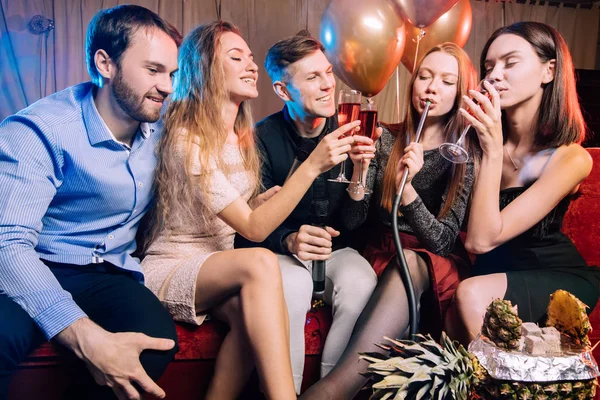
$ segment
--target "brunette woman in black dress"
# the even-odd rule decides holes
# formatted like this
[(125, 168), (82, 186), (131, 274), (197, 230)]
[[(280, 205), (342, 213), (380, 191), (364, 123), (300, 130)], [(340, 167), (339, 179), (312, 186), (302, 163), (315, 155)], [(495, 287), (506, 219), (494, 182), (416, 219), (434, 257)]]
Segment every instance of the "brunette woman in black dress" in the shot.
[(591, 170), (592, 162), (590, 155), (580, 144), (584, 138), (585, 126), (577, 96), (573, 63), (565, 41), (556, 30), (544, 24), (533, 22), (522, 22), (498, 29), (488, 41), (482, 53), (480, 66), (492, 101), (480, 93), (470, 92), (477, 102), (464, 98), (467, 107), (475, 114), (474, 118), (465, 109), (460, 111), (476, 130), (482, 150), (482, 159), (474, 187), (465, 248), (478, 255), (472, 272), (475, 276), (464, 281), (458, 287), (452, 312), (447, 314), (447, 328), (452, 336), (468, 343), (480, 330), (487, 305), (495, 298), (505, 298), (518, 305), (519, 316), (525, 321), (543, 323), (550, 294), (559, 288), (571, 292), (592, 309), (599, 298), (599, 268), (588, 266), (568, 237), (561, 232), (562, 220), (571, 199)]

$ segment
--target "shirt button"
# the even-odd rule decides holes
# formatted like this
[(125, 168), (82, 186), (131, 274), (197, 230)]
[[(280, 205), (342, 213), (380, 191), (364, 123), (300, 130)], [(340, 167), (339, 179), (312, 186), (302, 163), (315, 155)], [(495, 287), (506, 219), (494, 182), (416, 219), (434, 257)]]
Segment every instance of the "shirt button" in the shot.
[(133, 213), (136, 213), (137, 211), (137, 209), (135, 209), (134, 208)]
[(110, 240), (114, 239), (114, 235), (110, 234), (109, 236), (108, 234), (108, 239), (110, 239)]
[(143, 187), (143, 183), (142, 182), (138, 182), (137, 186), (138, 184), (138, 187)]

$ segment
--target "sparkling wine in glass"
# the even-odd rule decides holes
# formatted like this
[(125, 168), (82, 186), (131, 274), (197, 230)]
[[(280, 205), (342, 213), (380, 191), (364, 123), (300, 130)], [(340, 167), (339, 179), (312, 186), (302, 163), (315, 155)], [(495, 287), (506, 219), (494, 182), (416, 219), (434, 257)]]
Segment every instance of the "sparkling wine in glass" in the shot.
[[(441, 155), (449, 161), (458, 164), (465, 163), (469, 160), (469, 155), (465, 147), (465, 138), (468, 131), (471, 127), (471, 125), (467, 124), (461, 133), (456, 143), (444, 143), (440, 145), (439, 150)], [(485, 79), (480, 82), (476, 90), (487, 96), (491, 101), (491, 94), (487, 91), (483, 85)], [(466, 109), (471, 116), (475, 116), (472, 110)], [(477, 105), (478, 103), (475, 98), (473, 100)]]
[[(358, 118), (361, 122), (359, 131), (354, 134), (365, 136), (374, 139), (377, 125), (377, 107), (369, 97), (366, 104), (361, 107)], [(361, 163), (357, 182), (351, 182), (357, 185), (354, 187), (349, 187), (346, 191), (356, 194), (364, 193), (365, 194), (370, 194), (371, 190), (367, 189), (363, 180), (363, 164)]]
[[(340, 90), (338, 102), (338, 124), (340, 127), (353, 121), (357, 120), (360, 112), (361, 91), (344, 89)], [(335, 178), (329, 179), (329, 181), (339, 183), (351, 183), (345, 176), (345, 162), (342, 161), (339, 175)], [(346, 137), (344, 135), (339, 138)]]

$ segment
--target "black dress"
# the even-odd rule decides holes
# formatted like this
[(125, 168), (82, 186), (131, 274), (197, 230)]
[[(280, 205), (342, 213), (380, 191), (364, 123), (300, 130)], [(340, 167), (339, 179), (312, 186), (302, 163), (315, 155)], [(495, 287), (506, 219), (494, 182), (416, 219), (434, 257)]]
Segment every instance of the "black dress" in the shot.
[[(562, 221), (571, 200), (571, 196), (567, 196), (543, 219), (527, 231), (487, 253), (477, 256), (473, 271), (473, 275), (483, 275), (495, 273), (507, 273), (507, 290), (505, 298), (518, 306), (519, 315), (523, 321), (544, 323), (550, 294), (559, 289), (567, 290), (589, 306), (588, 313), (594, 308), (600, 295), (600, 268), (588, 266), (585, 261), (569, 238), (561, 232)], [(513, 187), (500, 191), (500, 208), (502, 209), (525, 191), (528, 187)]]

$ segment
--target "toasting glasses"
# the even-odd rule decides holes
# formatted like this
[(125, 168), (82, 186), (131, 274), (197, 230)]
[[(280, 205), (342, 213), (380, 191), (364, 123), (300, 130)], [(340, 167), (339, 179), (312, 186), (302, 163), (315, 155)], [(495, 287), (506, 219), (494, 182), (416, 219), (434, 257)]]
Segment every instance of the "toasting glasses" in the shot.
[[(361, 96), (361, 92), (356, 90), (350, 90), (344, 89), (339, 91), (338, 108), (338, 124), (340, 127), (358, 119), (360, 110)], [(345, 183), (351, 183), (345, 176), (345, 162), (342, 162), (339, 175), (335, 178), (329, 179), (330, 182)]]
[[(461, 133), (456, 143), (444, 143), (439, 146), (440, 154), (449, 161), (458, 164), (465, 163), (469, 160), (469, 155), (465, 147), (465, 138), (468, 131), (471, 128), (471, 124), (467, 124)], [(485, 95), (491, 100), (491, 96), (482, 83), (487, 80), (483, 79), (479, 84), (476, 90)], [(474, 116), (473, 112), (470, 110), (466, 110), (473, 116)], [(478, 103), (474, 98), (473, 100), (477, 105)]]
[[(374, 139), (376, 130), (377, 120), (377, 107), (369, 97), (367, 103), (361, 106), (358, 119), (361, 121), (360, 130), (354, 134), (365, 136)], [(356, 194), (370, 194), (371, 190), (367, 189), (363, 180), (363, 165), (361, 161), (360, 166), (358, 180), (357, 182), (351, 182), (356, 184), (356, 186), (347, 188), (348, 192)]]

